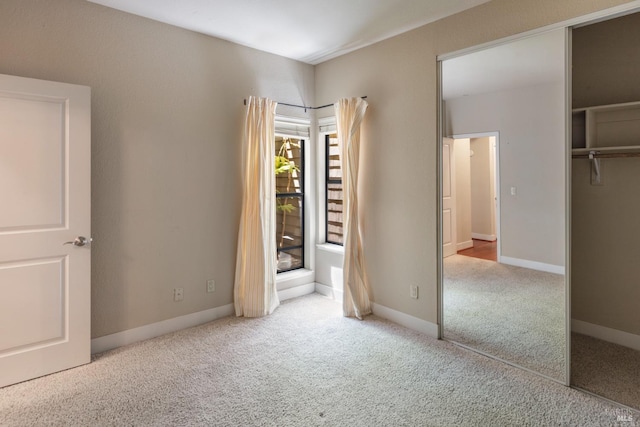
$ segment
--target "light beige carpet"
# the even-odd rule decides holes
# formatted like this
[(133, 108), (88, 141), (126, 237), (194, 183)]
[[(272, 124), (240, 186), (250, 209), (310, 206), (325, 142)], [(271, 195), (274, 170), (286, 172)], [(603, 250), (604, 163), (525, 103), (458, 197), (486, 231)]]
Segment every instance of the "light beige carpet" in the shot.
[(342, 317), (339, 304), (316, 294), (284, 302), (271, 316), (258, 319), (227, 318), (118, 349), (96, 356), (92, 364), (20, 384), (0, 389), (0, 426), (367, 426), (597, 426), (616, 425), (619, 408), (596, 398), (442, 341), (437, 341), (374, 316), (362, 321)]
[(444, 259), (443, 284), (443, 316), (444, 334), (446, 338), (523, 367), (564, 382), (566, 369), (565, 350), (565, 301), (564, 276), (507, 265), (481, 259), (455, 255)]
[[(615, 401), (640, 410), (640, 351), (572, 332), (571, 383), (576, 386)], [(640, 418), (637, 423), (640, 425)]]

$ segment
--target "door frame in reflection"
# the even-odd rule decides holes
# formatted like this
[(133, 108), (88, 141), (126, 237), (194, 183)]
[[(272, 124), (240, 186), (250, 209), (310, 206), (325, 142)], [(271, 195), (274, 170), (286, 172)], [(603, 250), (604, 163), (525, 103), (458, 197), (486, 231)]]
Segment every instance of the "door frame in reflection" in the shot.
[[(492, 171), (494, 176), (491, 184), (493, 187), (494, 204), (495, 209), (493, 213), (493, 218), (495, 229), (495, 238), (497, 242), (497, 262), (500, 262), (501, 254), (501, 239), (500, 216), (500, 156), (499, 152), (500, 148), (500, 139), (498, 130), (491, 132), (484, 132), (446, 136), (454, 140), (454, 147), (453, 151), (455, 154), (455, 141), (465, 139), (493, 138), (493, 147), (490, 147), (490, 157), (489, 162), (493, 161)], [(456, 206), (456, 211), (459, 215), (460, 198), (460, 194), (458, 194), (455, 200)], [(456, 155), (453, 155), (451, 162), (456, 162)], [(471, 194), (471, 198), (473, 198), (473, 190), (472, 186), (469, 190)], [(458, 164), (456, 163), (454, 170), (458, 171)], [(452, 235), (459, 236), (458, 230)], [(471, 210), (471, 218), (473, 218), (473, 210)], [(457, 221), (452, 227), (457, 227)], [(471, 230), (471, 236), (473, 239), (473, 230)], [(456, 240), (456, 244), (463, 243)], [(457, 248), (458, 251), (466, 248)], [(469, 154), (473, 157), (473, 151)], [(459, 185), (456, 180), (456, 187)]]

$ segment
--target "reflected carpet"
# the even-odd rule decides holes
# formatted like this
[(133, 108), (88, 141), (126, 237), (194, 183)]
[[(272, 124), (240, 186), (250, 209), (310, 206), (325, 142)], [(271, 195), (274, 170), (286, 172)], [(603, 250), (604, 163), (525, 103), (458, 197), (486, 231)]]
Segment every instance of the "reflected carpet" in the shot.
[(564, 382), (566, 366), (564, 351), (566, 345), (564, 276), (507, 265), (485, 260), (456, 255), (444, 259), (443, 284), (443, 314), (444, 336), (448, 339), (558, 380)]

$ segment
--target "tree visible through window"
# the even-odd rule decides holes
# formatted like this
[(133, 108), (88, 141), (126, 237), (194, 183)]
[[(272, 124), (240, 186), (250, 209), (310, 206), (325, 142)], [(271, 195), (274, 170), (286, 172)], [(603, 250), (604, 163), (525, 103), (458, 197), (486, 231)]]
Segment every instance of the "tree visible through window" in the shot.
[(343, 245), (343, 194), (342, 173), (337, 134), (327, 134), (325, 138), (326, 146), (326, 242)]
[(304, 267), (304, 140), (295, 138), (277, 136), (275, 141), (276, 209), (276, 239), (278, 263), (277, 268), (278, 273)]

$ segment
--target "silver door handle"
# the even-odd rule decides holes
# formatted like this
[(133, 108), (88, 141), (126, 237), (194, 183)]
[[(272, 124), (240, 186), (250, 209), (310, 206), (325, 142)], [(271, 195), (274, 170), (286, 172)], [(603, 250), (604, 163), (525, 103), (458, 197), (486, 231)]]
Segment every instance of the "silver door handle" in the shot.
[(81, 247), (86, 245), (92, 242), (92, 238), (88, 238), (81, 236), (77, 236), (73, 241), (65, 242), (63, 245), (71, 244), (75, 246)]

